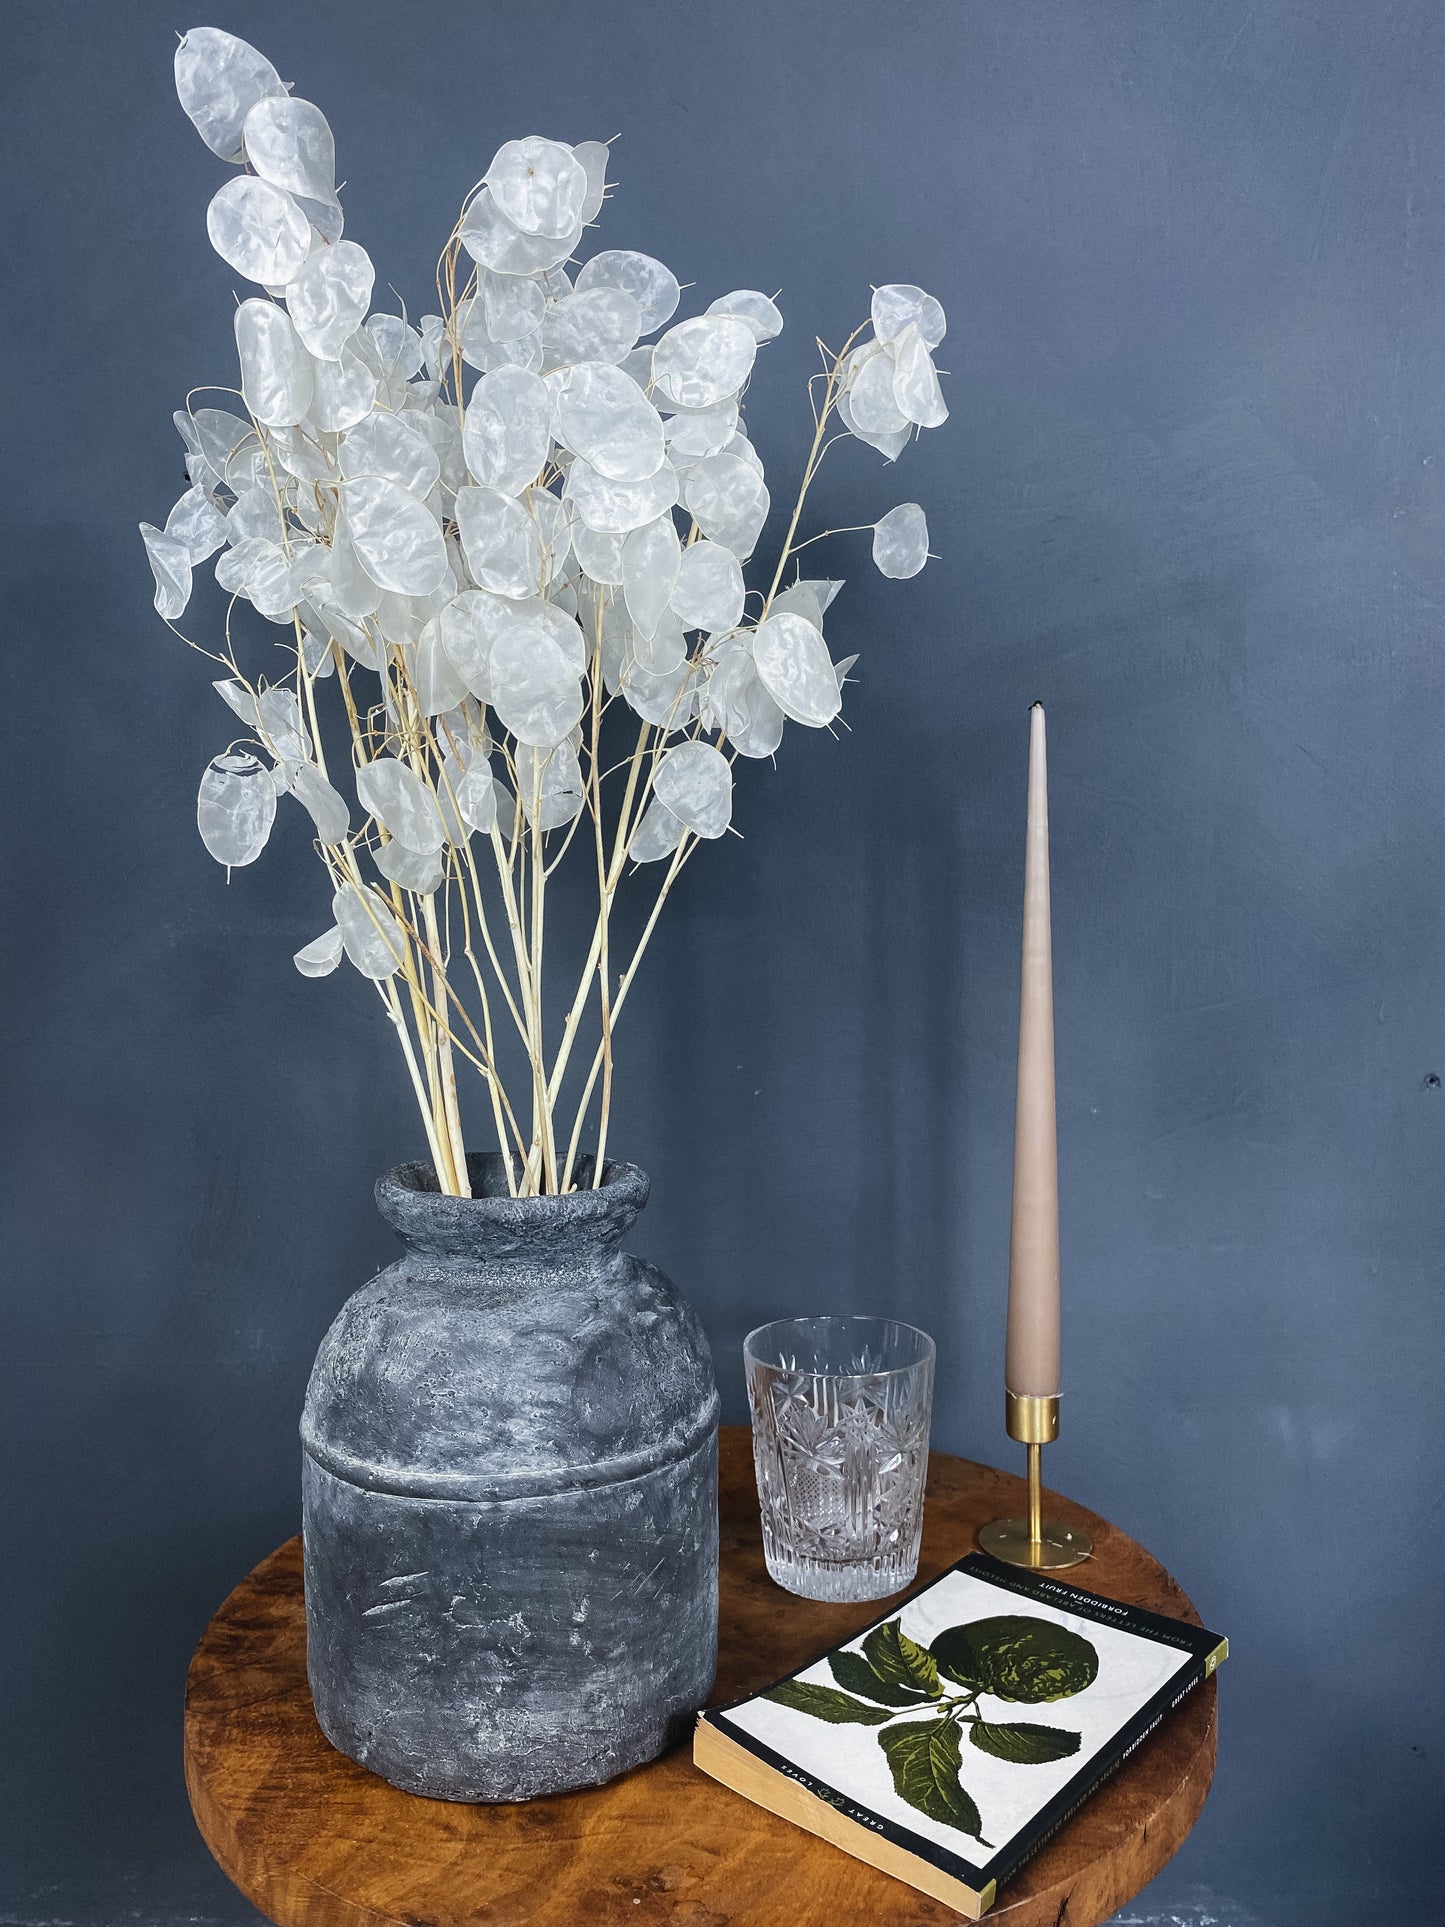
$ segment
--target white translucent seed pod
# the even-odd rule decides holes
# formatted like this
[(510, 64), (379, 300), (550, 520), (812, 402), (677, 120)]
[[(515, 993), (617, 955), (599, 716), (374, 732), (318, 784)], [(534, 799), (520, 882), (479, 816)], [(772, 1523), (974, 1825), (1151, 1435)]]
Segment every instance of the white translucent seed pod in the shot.
[(336, 924), (295, 954), (292, 961), (299, 973), (308, 978), (320, 978), (332, 974), (339, 965), (343, 952), (342, 932)]
[(154, 605), (158, 613), (168, 621), (175, 621), (183, 614), (189, 602), (192, 586), (192, 569), (190, 549), (187, 541), (142, 522), (139, 526), (155, 583)]
[(571, 367), (559, 384), (556, 397), (556, 425), (559, 439), (605, 480), (624, 483), (642, 483), (659, 472), (667, 456), (662, 417), (629, 374), (607, 362), (586, 362)]
[(254, 756), (244, 753), (227, 753), (212, 760), (201, 778), (197, 804), (197, 826), (206, 850), (217, 862), (229, 868), (243, 867), (255, 861), (266, 845), (276, 813), (276, 791), (269, 771)]
[(276, 186), (326, 205), (335, 199), (335, 145), (330, 128), (320, 109), (310, 102), (285, 94), (267, 96), (256, 103), (247, 114), (242, 128), (246, 157), (258, 176)]
[(898, 405), (894, 391), (895, 365), (892, 353), (885, 347), (857, 365), (849, 386), (847, 397), (853, 431), (879, 438), (891, 437), (901, 432), (906, 436), (910, 426), (909, 419)]
[(493, 644), (490, 665), (493, 707), (499, 720), (523, 744), (546, 750), (561, 742), (580, 721), (585, 705), (584, 685), (566, 650), (550, 635), (545, 622), (536, 617), (521, 617), (507, 623)]
[(579, 456), (569, 469), (564, 498), (574, 506), (582, 521), (596, 533), (624, 535), (663, 515), (678, 500), (678, 476), (666, 461), (655, 473), (636, 483), (606, 479), (587, 461)]
[(628, 534), (623, 547), (623, 578), (626, 603), (632, 621), (643, 637), (654, 637), (672, 598), (682, 559), (681, 542), (670, 512)]
[(339, 452), (340, 473), (348, 482), (366, 476), (392, 482), (422, 503), (440, 477), (440, 456), (411, 414), (390, 414), (379, 410), (351, 430), (341, 442)]
[(324, 845), (335, 846), (345, 841), (349, 828), (349, 811), (343, 797), (312, 763), (304, 762), (288, 768), (288, 789), (311, 815), (319, 841)]
[(253, 175), (243, 175), (226, 182), (214, 196), (207, 210), (207, 231), (213, 248), (239, 275), (267, 286), (286, 284), (301, 270), (310, 250), (313, 230), (291, 194)]
[(386, 829), (390, 836), (419, 854), (428, 855), (441, 849), (445, 839), (444, 826), (435, 799), (429, 787), (413, 769), (392, 756), (382, 755), (361, 766), (356, 773), (357, 794), (364, 808)]
[(552, 399), (541, 377), (520, 367), (505, 367), (484, 375), (476, 384), (466, 408), (463, 431), (463, 448), (468, 469), (478, 484), (515, 497), (542, 472), (551, 444)]
[(691, 543), (682, 553), (677, 578), (671, 594), (671, 608), (686, 629), (698, 628), (714, 634), (733, 628), (743, 617), (745, 586), (741, 567), (734, 552), (707, 539)]
[(633, 660), (624, 664), (619, 684), (620, 692), (630, 708), (642, 719), (664, 730), (683, 729), (697, 713), (701, 692), (701, 678), (694, 666), (686, 661), (673, 670), (655, 673)]
[(640, 307), (634, 297), (622, 290), (600, 287), (573, 293), (551, 306), (541, 330), (545, 358), (548, 366), (568, 366), (585, 361), (619, 364), (632, 349), (642, 331)]
[(369, 416), (378, 394), (376, 376), (356, 348), (359, 332), (342, 345), (337, 361), (313, 360), (313, 398), (311, 416), (318, 429), (327, 434), (342, 434)]
[(772, 616), (760, 624), (753, 635), (753, 657), (761, 682), (787, 718), (808, 726), (822, 727), (832, 720), (841, 709), (841, 698), (832, 661), (819, 633), (812, 623), (797, 614), (786, 613)]
[(201, 486), (192, 486), (177, 501), (167, 517), (163, 534), (183, 544), (193, 567), (204, 561), (227, 541), (227, 520), (211, 496)]
[(583, 168), (587, 179), (587, 189), (582, 209), (582, 218), (585, 224), (595, 220), (605, 197), (607, 168), (609, 160), (609, 148), (603, 142), (584, 142), (573, 146), (574, 157)]
[(676, 310), (680, 297), (680, 287), (676, 277), (663, 263), (648, 255), (630, 250), (608, 250), (596, 255), (579, 270), (575, 285), (579, 292), (601, 287), (614, 287), (630, 295), (638, 302), (641, 315), (641, 333), (650, 334), (668, 321)]
[(556, 239), (522, 232), (504, 216), (488, 188), (484, 187), (469, 202), (459, 230), (459, 239), (478, 265), (497, 273), (528, 276), (545, 272), (567, 259), (582, 232), (580, 219), (575, 229)]
[(480, 275), (482, 312), (487, 335), (493, 343), (502, 343), (540, 333), (547, 307), (547, 297), (540, 281), (527, 276), (505, 275), (482, 270)]
[(519, 801), (529, 821), (535, 820), (544, 832), (564, 827), (582, 811), (585, 799), (582, 774), (576, 748), (565, 738), (547, 751), (519, 744), (515, 759)]
[(360, 565), (381, 589), (403, 595), (424, 595), (441, 586), (448, 568), (442, 529), (424, 503), (397, 483), (378, 477), (362, 477), (342, 483), (341, 493), (347, 534)]
[(785, 722), (784, 714), (761, 683), (750, 649), (737, 645), (725, 651), (711, 669), (706, 692), (705, 727), (721, 730), (742, 756), (756, 760), (773, 756), (781, 741)]
[(733, 315), (747, 324), (759, 345), (776, 338), (781, 332), (784, 324), (782, 315), (773, 299), (755, 290), (737, 290), (718, 298), (709, 304), (707, 313)]
[(253, 298), (241, 303), (235, 314), (234, 327), (241, 368), (241, 386), (247, 404), (257, 421), (271, 427), (288, 427), (305, 420), (313, 401), (315, 364), (285, 311), (268, 300)]
[(910, 323), (891, 346), (894, 363), (893, 392), (899, 410), (908, 421), (925, 428), (940, 426), (949, 416), (931, 356), (916, 324)]
[(904, 503), (894, 508), (874, 525), (872, 548), (873, 559), (882, 574), (893, 579), (909, 579), (920, 572), (928, 559), (928, 531), (925, 513), (918, 503)]
[(608, 586), (621, 586), (623, 579), (623, 554), (627, 536), (601, 533), (591, 529), (579, 518), (572, 528), (572, 545), (578, 561), (588, 578), (595, 583)]
[(349, 881), (334, 894), (333, 913), (341, 934), (347, 958), (361, 974), (375, 981), (383, 981), (394, 975), (404, 962), (406, 950), (405, 939), (389, 907), (374, 889), (362, 890)]
[(464, 824), (471, 830), (483, 834), (489, 834), (498, 818), (498, 796), (491, 765), (484, 755), (475, 752), (464, 765), (448, 759), (446, 769), (458, 811)]
[(729, 398), (710, 409), (673, 415), (664, 425), (669, 452), (675, 464), (698, 461), (720, 453), (730, 445), (737, 431), (739, 418), (737, 402)]
[(491, 703), (490, 663), (492, 644), (513, 604), (508, 600), (484, 590), (464, 590), (451, 600), (435, 617), (440, 645), (467, 689), (480, 702)]
[(456, 515), (468, 571), (480, 588), (514, 599), (531, 596), (540, 590), (543, 577), (542, 547), (538, 525), (518, 501), (491, 487), (468, 486), (457, 491)]
[(434, 894), (441, 885), (445, 874), (445, 858), (442, 850), (424, 853), (413, 851), (398, 840), (393, 839), (372, 849), (372, 859), (381, 875), (399, 887), (424, 896)]
[(311, 737), (302, 715), (301, 705), (295, 692), (289, 688), (269, 687), (262, 691), (256, 704), (257, 727), (270, 753), (286, 764), (305, 762), (311, 757), (313, 748)]
[(871, 317), (876, 337), (881, 341), (895, 340), (912, 323), (929, 349), (937, 348), (947, 330), (944, 310), (935, 298), (912, 284), (888, 284), (875, 289), (872, 296)]
[(181, 38), (174, 59), (175, 83), (181, 104), (208, 147), (223, 160), (234, 163), (244, 159), (242, 131), (247, 114), (261, 98), (285, 95), (285, 86), (273, 65), (250, 44), (218, 28), (193, 28)]
[(711, 840), (723, 835), (731, 822), (733, 779), (728, 759), (713, 745), (694, 740), (669, 749), (657, 765), (653, 786), (656, 798), (693, 833)]
[(286, 283), (286, 302), (294, 325), (307, 350), (319, 360), (336, 361), (365, 318), (374, 287), (375, 271), (367, 252), (354, 242), (340, 241), (332, 245), (315, 249)]
[(649, 805), (629, 844), (628, 854), (634, 862), (643, 863), (658, 861), (673, 854), (685, 833), (685, 825), (655, 798)]
[(687, 473), (684, 489), (685, 504), (705, 535), (743, 560), (751, 553), (765, 523), (770, 504), (768, 492), (752, 464), (735, 454), (723, 453), (696, 464)]
[(758, 343), (748, 323), (732, 315), (703, 315), (675, 325), (658, 342), (653, 355), (654, 382), (667, 398), (684, 408), (706, 409), (737, 393), (750, 375)]
[(484, 178), (499, 212), (523, 234), (556, 239), (574, 234), (581, 226), (588, 192), (587, 172), (567, 145), (535, 136), (506, 142), (493, 159)]
[(429, 717), (443, 714), (453, 709), (467, 693), (468, 685), (451, 660), (442, 643), (440, 613), (426, 621), (415, 645), (415, 652), (410, 668), (417, 699), (422, 715)]

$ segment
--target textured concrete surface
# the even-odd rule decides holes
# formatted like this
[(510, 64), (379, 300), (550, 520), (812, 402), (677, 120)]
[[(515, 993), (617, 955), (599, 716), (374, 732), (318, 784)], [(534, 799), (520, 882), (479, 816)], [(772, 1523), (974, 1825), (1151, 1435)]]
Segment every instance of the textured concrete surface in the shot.
[(408, 1249), (344, 1305), (317, 1353), (303, 1415), (303, 1517), (310, 1681), (320, 1724), (336, 1746), (396, 1785), (438, 1798), (509, 1801), (601, 1781), (656, 1754), (707, 1696), (716, 1666), (718, 1398), (703, 1328), (661, 1272), (619, 1246), (648, 1196), (648, 1179), (632, 1165), (609, 1165), (604, 1186), (563, 1197), (515, 1201), (506, 1195), (499, 1156), (472, 1158), (473, 1199), (439, 1197), (426, 1166), (402, 1165), (377, 1182), (377, 1203)]

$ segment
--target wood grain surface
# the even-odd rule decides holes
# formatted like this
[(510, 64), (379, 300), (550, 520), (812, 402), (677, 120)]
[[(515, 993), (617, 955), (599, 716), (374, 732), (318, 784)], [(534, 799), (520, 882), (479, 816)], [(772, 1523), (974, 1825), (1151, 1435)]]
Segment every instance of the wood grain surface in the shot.
[[(462, 1806), (399, 1793), (331, 1748), (316, 1726), (307, 1690), (300, 1540), (293, 1538), (260, 1564), (225, 1601), (206, 1631), (189, 1670), (184, 1725), (185, 1773), (195, 1817), (216, 1859), (238, 1888), (280, 1927), (741, 1927), (931, 1927), (957, 1919), (952, 1911), (758, 1808), (696, 1771), (685, 1746), (603, 1788), (508, 1806)], [(1216, 1684), (1202, 1684), (1001, 1895), (988, 1919), (1016, 1927), (1097, 1927), (1159, 1872), (1189, 1833), (1209, 1788), (1216, 1751)], [(882, 1605), (824, 1605), (791, 1597), (765, 1575), (747, 1429), (723, 1428), (721, 1458), (722, 1552), (718, 1702), (753, 1691), (872, 1622)], [(1021, 1508), (1022, 1479), (937, 1453), (931, 1460), (920, 1578), (930, 1578), (972, 1548), (979, 1525)], [(1187, 1597), (1155, 1560), (1116, 1527), (1060, 1498), (1049, 1498), (1049, 1513), (1090, 1531), (1096, 1557), (1067, 1577), (1084, 1588), (1198, 1622)]]

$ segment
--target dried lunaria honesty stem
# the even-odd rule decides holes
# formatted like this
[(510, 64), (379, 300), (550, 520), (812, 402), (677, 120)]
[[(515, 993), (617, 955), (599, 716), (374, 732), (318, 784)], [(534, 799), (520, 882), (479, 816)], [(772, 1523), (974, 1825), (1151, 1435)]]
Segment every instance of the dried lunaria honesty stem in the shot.
[[(309, 836), (326, 871), (332, 922), (294, 956), (304, 977), (326, 977), (344, 960), (376, 986), (405, 1057), (442, 1189), (468, 1193), (457, 1069), (477, 1072), (515, 1192), (526, 1196), (572, 1189), (585, 1129), (600, 1173), (606, 1156), (615, 1029), (661, 905), (694, 849), (729, 829), (736, 759), (772, 757), (789, 722), (824, 729), (839, 715), (847, 663), (833, 661), (823, 630), (838, 582), (796, 576), (802, 508), (827, 448), (851, 435), (894, 461), (915, 431), (947, 418), (933, 355), (945, 332), (940, 303), (912, 285), (876, 288), (869, 315), (809, 384), (815, 430), (777, 560), (750, 589), (744, 572), (769, 520), (771, 497), (741, 411), (756, 356), (784, 326), (776, 301), (758, 290), (733, 290), (679, 319), (680, 281), (661, 261), (632, 250), (591, 251), (588, 234), (606, 195), (607, 146), (531, 136), (503, 143), (462, 208), (438, 260), (435, 314), (369, 312), (378, 277), (364, 247), (344, 235), (331, 128), (258, 51), (220, 29), (198, 27), (181, 40), (174, 63), (179, 100), (213, 154), (238, 169), (212, 196), (206, 231), (232, 274), (239, 387), (194, 391), (177, 417), (190, 485), (160, 527), (142, 524), (159, 613), (174, 625), (188, 607), (194, 570), (214, 556), (216, 581), (232, 600), (216, 658), (227, 725), (201, 778), (196, 818), (206, 849), (229, 870), (256, 861), (279, 814)], [(595, 932), (571, 1001), (544, 1017), (543, 960), (547, 886), (564, 854), (597, 897)], [(904, 502), (868, 526), (883, 575), (914, 576), (929, 553), (923, 509)], [(625, 877), (651, 878), (652, 902), (623, 955), (612, 945), (614, 898)], [(240, 602), (278, 629), (270, 664), (235, 608)]]

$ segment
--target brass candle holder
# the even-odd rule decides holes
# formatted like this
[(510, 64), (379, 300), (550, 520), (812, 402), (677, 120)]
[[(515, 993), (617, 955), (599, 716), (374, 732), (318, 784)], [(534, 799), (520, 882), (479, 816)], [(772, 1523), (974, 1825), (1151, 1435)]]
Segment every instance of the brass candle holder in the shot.
[(998, 1520), (982, 1528), (978, 1536), (982, 1550), (1012, 1565), (1038, 1570), (1054, 1570), (1070, 1567), (1090, 1557), (1094, 1548), (1087, 1534), (1042, 1517), (1041, 1459), (1043, 1444), (1055, 1441), (1059, 1432), (1059, 1396), (1020, 1395), (1006, 1390), (1006, 1427), (1011, 1438), (1025, 1444), (1027, 1450), (1028, 1518)]

